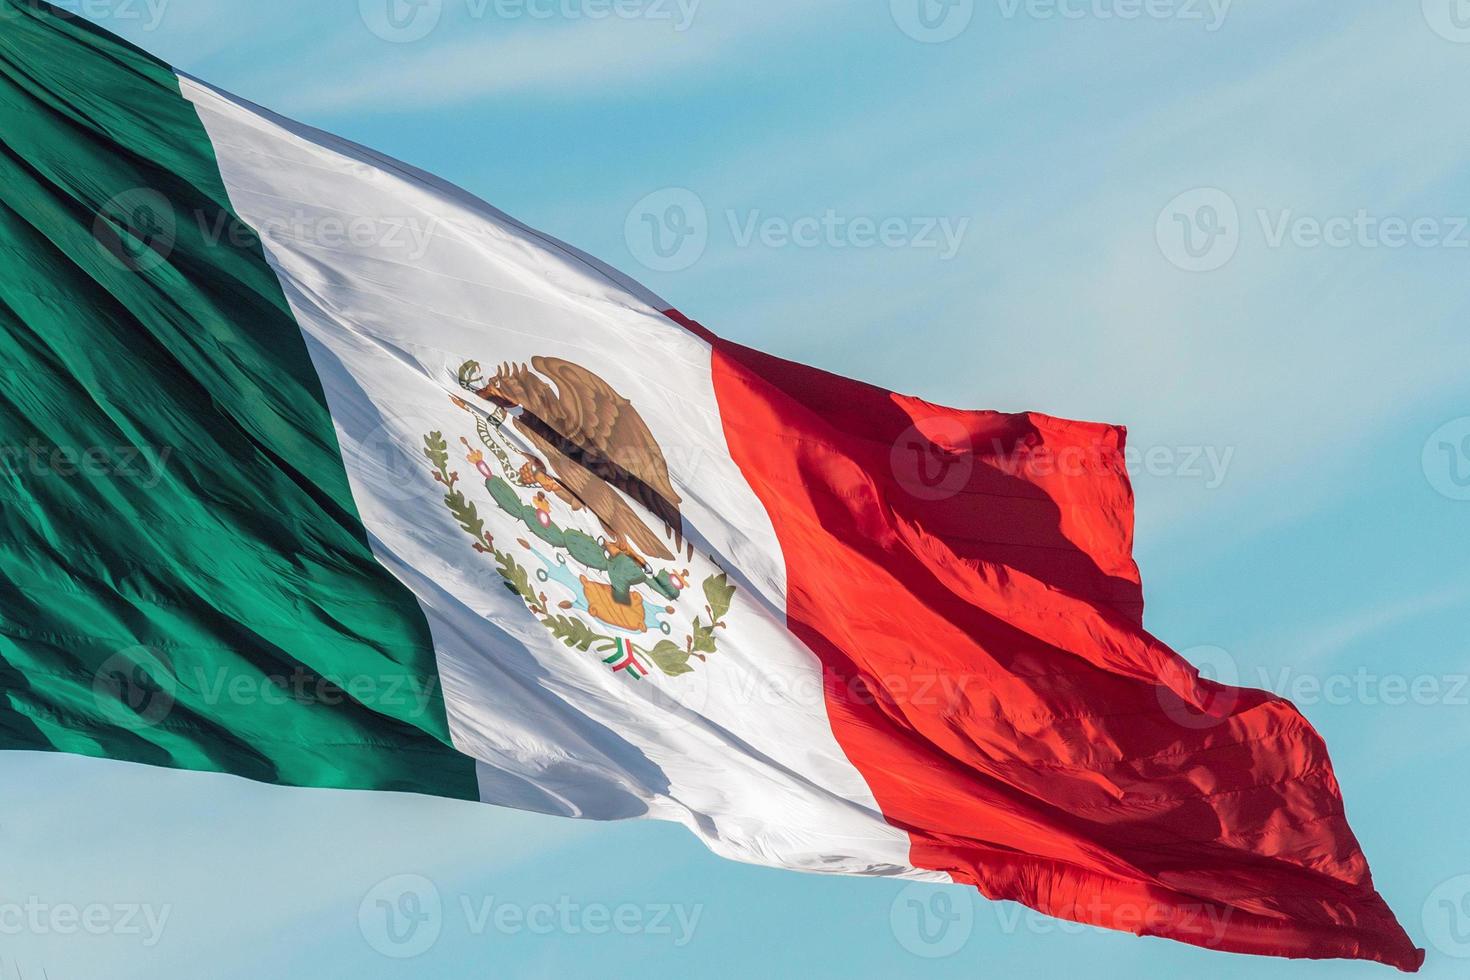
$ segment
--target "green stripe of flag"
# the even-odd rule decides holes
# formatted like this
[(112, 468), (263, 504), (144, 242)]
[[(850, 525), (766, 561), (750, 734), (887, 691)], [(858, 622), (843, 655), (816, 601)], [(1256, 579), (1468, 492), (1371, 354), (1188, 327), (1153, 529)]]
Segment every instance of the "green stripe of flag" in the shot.
[(0, 747), (65, 751), (177, 767), (226, 772), (282, 784), (402, 790), (475, 798), (473, 763), (452, 747), (427, 624), (413, 596), (375, 561), (354, 505), (326, 404), (299, 328), (257, 243), (218, 232), (235, 224), (209, 139), (169, 67), (75, 17), (31, 0), (0, 0), (0, 454)]

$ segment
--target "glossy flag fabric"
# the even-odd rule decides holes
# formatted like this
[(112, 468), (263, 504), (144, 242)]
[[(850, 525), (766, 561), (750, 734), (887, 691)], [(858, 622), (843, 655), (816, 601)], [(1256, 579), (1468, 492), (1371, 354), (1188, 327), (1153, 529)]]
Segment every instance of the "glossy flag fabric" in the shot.
[(429, 175), (230, 97), (43, 3), (0, 0), (0, 342), (10, 378), (0, 399), (6, 505), (0, 513), (0, 747), (73, 752), (302, 786), (421, 792), (593, 819), (651, 817), (679, 821), (724, 857), (795, 869), (958, 883), (1065, 918), (1237, 953), (1372, 959), (1413, 971), (1423, 960), (1374, 889), (1320, 738), (1285, 700), (1211, 683), (1144, 629), (1121, 428), (1044, 417), (949, 410), (723, 342), (621, 274)]

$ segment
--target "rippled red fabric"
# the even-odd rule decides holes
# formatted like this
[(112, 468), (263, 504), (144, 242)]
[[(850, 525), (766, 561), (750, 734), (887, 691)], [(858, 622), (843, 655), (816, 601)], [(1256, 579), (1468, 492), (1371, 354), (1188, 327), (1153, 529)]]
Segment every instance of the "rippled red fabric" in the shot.
[(1225, 951), (1288, 957), (1369, 959), (1414, 972), (1424, 960), (1373, 886), (1367, 863), (1345, 818), (1341, 795), (1322, 739), (1290, 703), (1267, 693), (1216, 685), (1143, 629), (1141, 584), (1132, 556), (1133, 501), (1123, 460), (1124, 429), (1052, 418), (947, 409), (734, 345), (671, 310), (668, 315), (713, 343), (715, 384), (729, 448), (774, 521), (787, 566), (789, 627), (823, 662), (830, 719), (838, 741), (869, 784), (887, 820), (910, 834), (912, 862), (1049, 915)]

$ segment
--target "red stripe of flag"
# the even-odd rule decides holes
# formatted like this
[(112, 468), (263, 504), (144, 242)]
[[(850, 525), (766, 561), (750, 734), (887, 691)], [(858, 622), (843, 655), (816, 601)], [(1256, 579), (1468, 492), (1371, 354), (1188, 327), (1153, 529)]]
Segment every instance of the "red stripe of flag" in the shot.
[(948, 410), (730, 344), (672, 310), (668, 315), (714, 344), (714, 381), (730, 451), (770, 514), (788, 566), (788, 625), (823, 663), (829, 716), (839, 743), (867, 780), (888, 821), (909, 833), (914, 866), (943, 871), (996, 900), (1012, 900), (1057, 917), (1229, 951), (1290, 957), (1371, 959), (1414, 971), (1424, 961), (1372, 885), (1366, 861), (1343, 815), (1342, 799), (1322, 740), (1289, 702), (1266, 693), (1215, 685), (1142, 628), (1142, 590), (1132, 555), (1132, 495), (1122, 461), (1124, 429), (1045, 417)]

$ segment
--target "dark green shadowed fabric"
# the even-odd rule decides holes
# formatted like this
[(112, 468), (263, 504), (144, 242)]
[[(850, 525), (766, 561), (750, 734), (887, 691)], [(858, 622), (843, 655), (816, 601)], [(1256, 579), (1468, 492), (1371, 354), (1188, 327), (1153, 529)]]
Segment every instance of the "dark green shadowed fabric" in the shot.
[(207, 135), (169, 68), (83, 21), (32, 0), (0, 0), (0, 632), (0, 748), (65, 751), (166, 766), (225, 772), (281, 784), (411, 791), (475, 799), (473, 762), (452, 749), (427, 623), (412, 596), (374, 560), (351, 496), (323, 395), (301, 335), (258, 245), (238, 235)]

